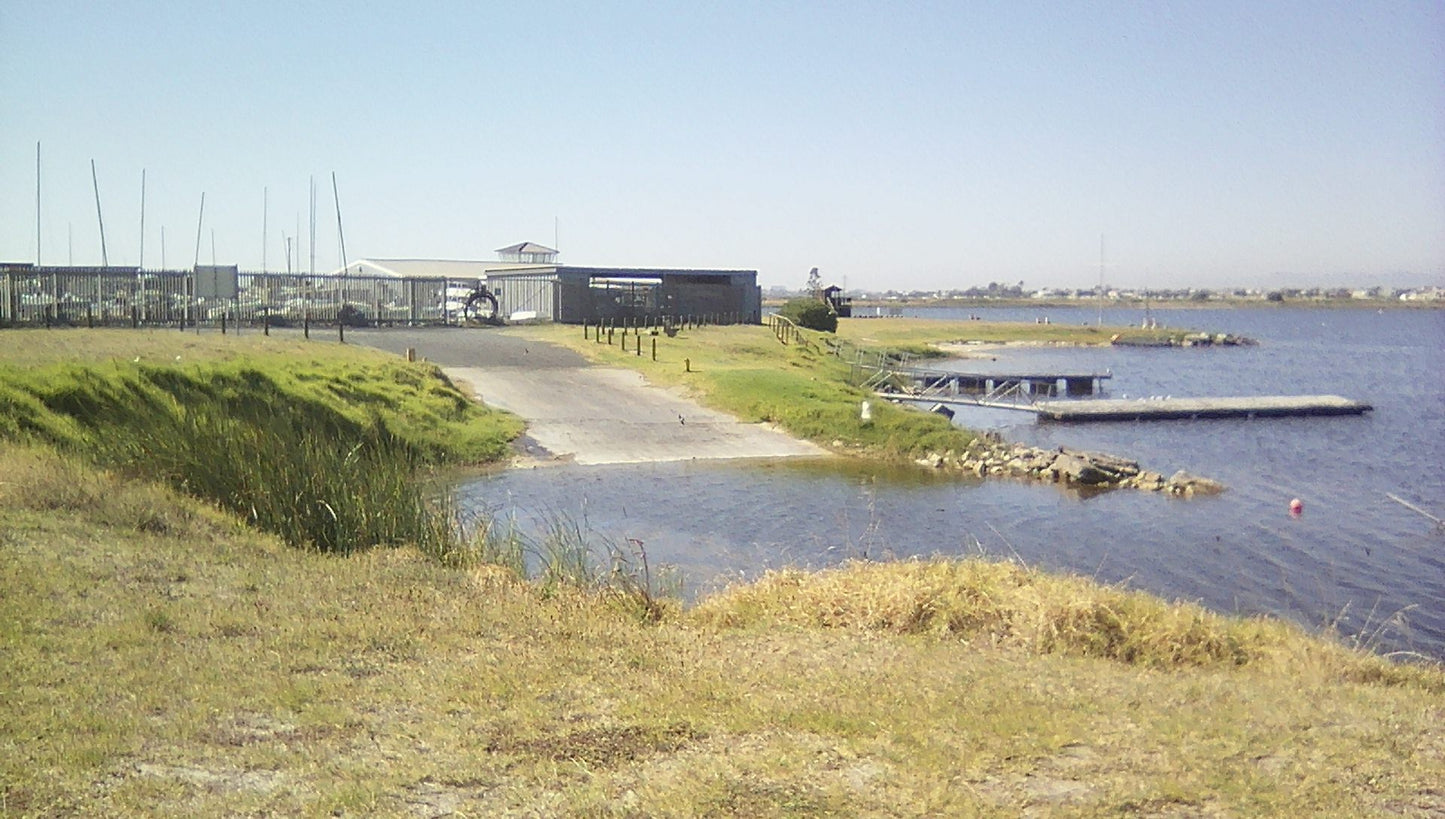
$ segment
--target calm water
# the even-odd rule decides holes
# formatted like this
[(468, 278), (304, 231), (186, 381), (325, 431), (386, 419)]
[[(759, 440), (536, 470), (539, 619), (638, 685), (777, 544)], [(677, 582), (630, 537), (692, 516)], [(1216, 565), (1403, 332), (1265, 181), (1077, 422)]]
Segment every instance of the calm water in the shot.
[[(968, 426), (998, 428), (1007, 438), (1044, 446), (1066, 445), (1120, 454), (1166, 474), (1181, 469), (1225, 481), (1230, 490), (1218, 497), (1183, 500), (1127, 490), (1086, 497), (1053, 487), (998, 481), (975, 483), (829, 463), (691, 463), (606, 467), (552, 467), (501, 473), (460, 486), (459, 497), (473, 509), (512, 516), (533, 532), (560, 515), (579, 521), (602, 540), (643, 540), (651, 560), (680, 567), (693, 593), (783, 565), (827, 566), (858, 555), (872, 558), (990, 553), (1198, 602), (1224, 612), (1281, 614), (1313, 627), (1333, 623), (1382, 651), (1413, 650), (1445, 659), (1445, 536), (1428, 520), (1386, 498), (1387, 491), (1445, 517), (1445, 310), (1154, 310), (1154, 318), (1167, 325), (1246, 335), (1261, 341), (1257, 347), (1192, 349), (1012, 349), (995, 353), (996, 361), (952, 362), (959, 370), (995, 366), (1112, 370), (1108, 390), (1113, 397), (1333, 393), (1374, 403), (1376, 410), (1362, 417), (1037, 425), (1029, 414), (982, 410), (957, 420)], [(1046, 314), (1055, 323), (1094, 323), (1096, 309), (916, 309), (914, 316), (1033, 320)], [(1136, 324), (1143, 312), (1105, 310), (1105, 323)], [(1286, 506), (1296, 496), (1306, 504), (1302, 518), (1290, 518)]]

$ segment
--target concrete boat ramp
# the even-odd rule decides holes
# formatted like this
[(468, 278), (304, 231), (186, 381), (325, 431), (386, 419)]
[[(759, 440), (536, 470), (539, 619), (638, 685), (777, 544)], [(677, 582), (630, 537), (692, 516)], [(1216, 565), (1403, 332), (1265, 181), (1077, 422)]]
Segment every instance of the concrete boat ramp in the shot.
[(649, 385), (636, 371), (596, 366), (571, 350), (497, 331), (453, 328), (349, 330), (347, 340), (402, 355), (412, 349), (416, 355), (441, 366), (448, 377), (479, 400), (522, 417), (527, 423), (527, 438), (544, 451), (528, 461), (609, 464), (715, 459), (801, 457), (826, 457), (827, 451), (762, 424), (745, 423), (724, 413), (705, 408), (678, 392)]

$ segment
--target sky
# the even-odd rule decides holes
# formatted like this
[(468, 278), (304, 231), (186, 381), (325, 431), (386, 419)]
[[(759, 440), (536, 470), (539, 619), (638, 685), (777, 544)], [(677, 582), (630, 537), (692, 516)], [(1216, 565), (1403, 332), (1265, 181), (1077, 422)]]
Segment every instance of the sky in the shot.
[(564, 264), (759, 270), (760, 284), (803, 287), (810, 268), (851, 289), (933, 290), (1022, 282), (1031, 287), (1126, 287), (1445, 286), (1445, 1), (1265, 2), (673, 2), (132, 2), (0, 0), (0, 262), (37, 259), (36, 153), (40, 145), (39, 261), (46, 264), (100, 265), (103, 256), (113, 265), (186, 268), (196, 261), (278, 271), (311, 268), (312, 188), (315, 184), (315, 270), (357, 258), (494, 259), (496, 249), (524, 240), (559, 248)]

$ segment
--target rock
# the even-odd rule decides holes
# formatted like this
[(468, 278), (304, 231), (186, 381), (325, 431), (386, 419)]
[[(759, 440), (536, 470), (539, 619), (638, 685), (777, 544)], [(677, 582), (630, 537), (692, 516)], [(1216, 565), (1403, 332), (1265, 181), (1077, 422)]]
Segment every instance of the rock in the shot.
[(1096, 467), (1087, 460), (1070, 453), (1061, 453), (1056, 458), (1051, 468), (1053, 473), (1071, 483), (1076, 483), (1086, 485), (1096, 485), (1110, 483), (1110, 475)]
[(1224, 484), (1214, 480), (1193, 475), (1181, 470), (1170, 477), (1165, 485), (1172, 494), (1191, 496), (1198, 494), (1216, 494), (1225, 490)]

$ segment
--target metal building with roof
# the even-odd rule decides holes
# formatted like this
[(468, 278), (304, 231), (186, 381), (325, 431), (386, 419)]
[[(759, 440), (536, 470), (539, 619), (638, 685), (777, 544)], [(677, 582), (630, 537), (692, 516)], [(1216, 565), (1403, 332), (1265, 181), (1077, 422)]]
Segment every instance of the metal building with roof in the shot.
[(498, 298), (502, 317), (511, 320), (534, 319), (576, 324), (604, 321), (640, 321), (697, 316), (724, 322), (757, 323), (761, 321), (761, 295), (755, 270), (710, 270), (646, 268), (611, 268), (549, 265), (488, 270), (488, 287)]

